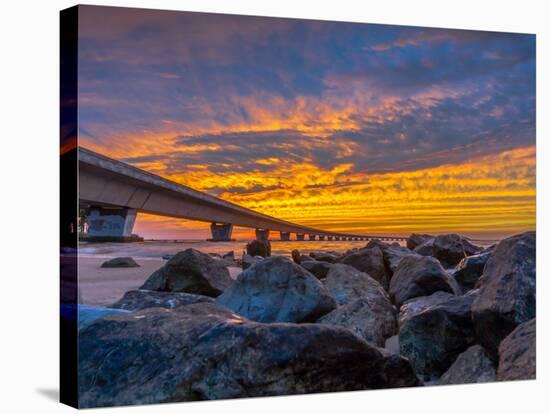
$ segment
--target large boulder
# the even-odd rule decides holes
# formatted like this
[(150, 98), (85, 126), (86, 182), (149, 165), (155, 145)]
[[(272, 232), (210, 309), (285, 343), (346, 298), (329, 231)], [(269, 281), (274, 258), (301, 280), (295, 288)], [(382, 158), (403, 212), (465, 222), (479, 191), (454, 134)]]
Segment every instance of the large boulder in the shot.
[(153, 273), (139, 289), (173, 292), (183, 292), (216, 297), (233, 282), (226, 266), (223, 262), (197, 250), (191, 248), (178, 253), (173, 257), (161, 268)]
[(110, 308), (121, 309), (131, 311), (135, 311), (153, 307), (172, 308), (188, 305), (201, 302), (214, 302), (213, 298), (207, 296), (191, 294), (180, 292), (164, 292), (145, 290), (132, 290), (127, 292), (126, 292), (120, 300), (110, 306)]
[(388, 289), (389, 283), (389, 277), (387, 273), (382, 250), (378, 247), (372, 247), (354, 251), (343, 256), (338, 262), (352, 266), (360, 271), (368, 274), (382, 285), (386, 289)]
[(375, 291), (382, 296), (387, 294), (381, 285), (367, 274), (358, 270), (351, 266), (343, 264), (334, 264), (331, 268), (323, 282), (330, 293), (339, 305), (344, 305), (357, 299), (373, 295)]
[(484, 268), (492, 253), (492, 251), (488, 251), (479, 254), (466, 257), (460, 261), (453, 275), (455, 279), (459, 284), (464, 292), (473, 289), (481, 276)]
[(261, 261), (264, 258), (261, 256), (251, 256), (247, 254), (243, 254), (241, 262), (242, 268), (244, 270)]
[(413, 249), (413, 252), (423, 256), (434, 256), (434, 240), (433, 238), (417, 246)]
[[(111, 315), (125, 314), (129, 311), (118, 309), (112, 309), (100, 306), (86, 305), (78, 304), (78, 312), (74, 314), (76, 314), (78, 318), (78, 329), (81, 330), (85, 328), (97, 320)], [(65, 306), (76, 306), (74, 305), (62, 305)]]
[(310, 252), (309, 255), (314, 259), (318, 261), (321, 261), (329, 263), (336, 263), (340, 257), (341, 256), (336, 253), (332, 252)]
[(456, 295), (451, 293), (442, 291), (438, 291), (428, 296), (424, 296), (418, 297), (408, 300), (400, 307), (398, 319), (398, 326), (400, 326), (409, 318), (431, 307), (447, 301)]
[(384, 242), (379, 239), (373, 239), (369, 240), (365, 247), (366, 248), (372, 248), (377, 247), (381, 249), (382, 251), (391, 246), (389, 243)]
[(318, 261), (311, 258), (310, 260), (304, 261), (301, 262), (301, 266), (311, 273), (319, 279), (324, 279), (328, 273), (332, 266), (332, 264), (327, 262)]
[(345, 305), (341, 306), (319, 319), (318, 323), (342, 326), (351, 330), (359, 336), (378, 347), (384, 347), (386, 338), (390, 337), (396, 333), (396, 309), (391, 303), (388, 296), (383, 294), (377, 289), (371, 289), (366, 296), (355, 300)]
[(440, 235), (435, 238), (433, 244), (433, 252), (435, 257), (443, 264), (450, 267), (454, 266), (460, 262), (464, 258), (479, 253), (482, 249), (472, 244), (465, 238), (457, 234), (448, 234), (444, 235)]
[(499, 363), (497, 375), (497, 379), (501, 381), (536, 379), (536, 319), (534, 318), (517, 326), (507, 337), (502, 340), (499, 347)]
[(246, 245), (247, 254), (254, 257), (255, 256), (267, 257), (271, 256), (271, 244), (269, 240), (253, 240)]
[(435, 236), (427, 234), (420, 234), (414, 233), (409, 236), (409, 237), (406, 242), (406, 247), (411, 250), (414, 250), (416, 247), (421, 245), (435, 238)]
[(496, 370), (495, 365), (489, 354), (484, 348), (479, 345), (474, 345), (458, 356), (454, 363), (450, 367), (442, 376), (439, 382), (442, 385), (491, 382), (496, 381)]
[(443, 291), (458, 294), (460, 290), (457, 283), (443, 268), (437, 259), (431, 257), (417, 256), (410, 256), (402, 259), (391, 280), (389, 290), (390, 296), (396, 305), (399, 306), (409, 299), (422, 296), (427, 296), (437, 291)]
[(389, 273), (390, 279), (392, 275), (393, 275), (402, 259), (409, 256), (416, 257), (420, 256), (407, 248), (403, 247), (396, 246), (392, 246), (383, 250), (383, 254), (385, 263)]
[(313, 321), (336, 308), (336, 303), (330, 294), (320, 281), (310, 273), (287, 258), (274, 256), (265, 259), (245, 270), (238, 276), (236, 281), (217, 298), (217, 302), (231, 309), (240, 315), (252, 320), (263, 322), (304, 322)]
[(448, 369), (458, 356), (470, 346), (474, 344), (475, 338), (474, 330), (471, 318), (471, 307), (476, 295), (472, 293), (462, 296), (455, 296), (442, 303), (432, 306), (406, 318), (399, 327), (399, 338), (400, 354), (409, 359), (416, 372), (431, 380), (438, 377)]
[(172, 309), (153, 308), (126, 315), (106, 318), (91, 325), (81, 333), (79, 340), (79, 399), (81, 407), (129, 405), (198, 400), (205, 400), (369, 389), (400, 386), (401, 382), (389, 365), (386, 369), (386, 359), (381, 352), (346, 329), (327, 325), (313, 324), (265, 324), (249, 321), (218, 305), (207, 303), (201, 303)]
[(483, 274), (477, 285), (480, 291), (473, 307), (473, 318), (477, 334), (481, 343), (490, 351), (496, 353), (500, 342), (519, 324), (536, 317), (536, 232), (529, 232), (513, 236), (500, 242), (487, 262), (484, 268)]
[(137, 263), (135, 261), (132, 257), (118, 257), (106, 261), (102, 263), (101, 267), (104, 268), (128, 268), (139, 267), (141, 266)]

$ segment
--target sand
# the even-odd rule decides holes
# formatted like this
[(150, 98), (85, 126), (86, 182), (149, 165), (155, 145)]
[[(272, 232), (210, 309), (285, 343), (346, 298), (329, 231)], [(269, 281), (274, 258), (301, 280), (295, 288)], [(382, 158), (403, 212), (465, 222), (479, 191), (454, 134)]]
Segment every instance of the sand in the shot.
[[(150, 275), (165, 264), (166, 260), (159, 258), (134, 258), (141, 267), (133, 268), (101, 268), (101, 264), (108, 259), (97, 257), (79, 257), (78, 262), (79, 286), (80, 296), (83, 304), (91, 305), (104, 306), (109, 305), (117, 301), (123, 296), (126, 291), (139, 288)], [(229, 267), (231, 277), (235, 278), (237, 274), (241, 272), (241, 268)]]

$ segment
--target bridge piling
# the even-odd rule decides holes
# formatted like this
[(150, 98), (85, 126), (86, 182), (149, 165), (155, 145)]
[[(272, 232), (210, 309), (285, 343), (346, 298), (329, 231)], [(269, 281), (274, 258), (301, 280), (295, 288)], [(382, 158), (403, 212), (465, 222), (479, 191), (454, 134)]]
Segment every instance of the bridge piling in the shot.
[(137, 214), (137, 210), (123, 207), (113, 207), (91, 206), (87, 216), (88, 226), (87, 239), (95, 241), (110, 241), (114, 242), (121, 241), (130, 241), (139, 237), (131, 235)]
[(229, 223), (220, 223), (213, 222), (211, 225), (211, 230), (212, 238), (208, 241), (231, 241), (232, 232), (233, 228), (233, 225)]
[(314, 234), (309, 234), (308, 237), (309, 240), (316, 240), (316, 235)]
[(283, 241), (289, 241), (290, 239), (290, 232), (282, 232), (281, 230), (280, 235), (280, 240)]
[(268, 229), (261, 229), (257, 228), (255, 231), (256, 236), (256, 240), (262, 241), (266, 241), (269, 240), (269, 236), (270, 230)]
[(296, 239), (299, 241), (303, 241), (305, 237), (305, 234), (301, 233), (296, 233)]

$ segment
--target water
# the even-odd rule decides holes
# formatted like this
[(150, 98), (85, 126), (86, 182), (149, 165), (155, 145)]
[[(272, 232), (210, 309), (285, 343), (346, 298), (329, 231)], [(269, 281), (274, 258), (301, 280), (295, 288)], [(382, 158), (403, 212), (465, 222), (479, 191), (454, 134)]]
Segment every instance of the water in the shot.
[[(138, 257), (143, 259), (152, 258), (161, 258), (165, 255), (172, 255), (189, 248), (193, 248), (206, 253), (216, 253), (223, 254), (234, 250), (236, 257), (240, 257), (241, 253), (246, 250), (246, 244), (251, 240), (238, 240), (230, 242), (210, 242), (202, 240), (169, 240), (163, 241), (157, 240), (134, 243), (97, 243), (81, 242), (79, 246), (79, 256), (108, 258), (124, 256)], [(289, 256), (292, 250), (297, 249), (303, 254), (307, 254), (312, 251), (332, 251), (342, 253), (353, 248), (361, 248), (367, 245), (367, 241), (308, 241), (289, 241), (271, 240), (272, 254), (276, 255)], [(484, 247), (494, 244), (495, 240), (471, 240), (474, 244)], [(400, 245), (405, 246), (405, 241), (401, 241)]]
[[(146, 241), (138, 243), (95, 243), (81, 242), (79, 246), (79, 256), (108, 258), (124, 256), (138, 257), (144, 259), (161, 257), (165, 255), (175, 254), (189, 248), (193, 248), (206, 253), (215, 253), (224, 254), (233, 250), (238, 258), (246, 248), (246, 244), (251, 240), (238, 240), (231, 242), (211, 242), (200, 240), (182, 240), (180, 241)], [(350, 249), (363, 247), (368, 243), (364, 241), (287, 241), (271, 240), (272, 255), (289, 256), (292, 250), (297, 249), (302, 253), (306, 254), (312, 251), (327, 251), (344, 252)]]

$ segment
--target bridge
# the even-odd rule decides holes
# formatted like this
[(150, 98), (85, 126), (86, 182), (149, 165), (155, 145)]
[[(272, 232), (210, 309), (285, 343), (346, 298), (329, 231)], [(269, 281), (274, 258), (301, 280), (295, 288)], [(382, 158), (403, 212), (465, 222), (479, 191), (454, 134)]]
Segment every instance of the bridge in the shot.
[(87, 209), (88, 239), (96, 241), (133, 241), (136, 237), (132, 232), (138, 212), (171, 217), (207, 222), (211, 224), (212, 241), (230, 241), (234, 226), (254, 228), (257, 240), (268, 240), (271, 232), (279, 232), (280, 240), (290, 240), (293, 233), (296, 240), (364, 240), (377, 239), (389, 241), (406, 240), (402, 237), (386, 236), (374, 236), (333, 232), (304, 226), (257, 212), (169, 180), (122, 162), (81, 147), (78, 149), (79, 167), (78, 188), (80, 209)]

